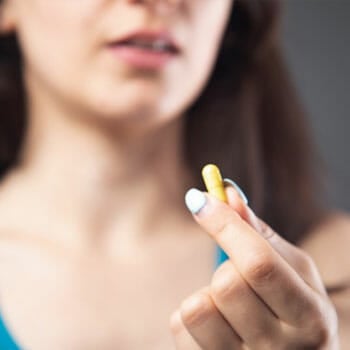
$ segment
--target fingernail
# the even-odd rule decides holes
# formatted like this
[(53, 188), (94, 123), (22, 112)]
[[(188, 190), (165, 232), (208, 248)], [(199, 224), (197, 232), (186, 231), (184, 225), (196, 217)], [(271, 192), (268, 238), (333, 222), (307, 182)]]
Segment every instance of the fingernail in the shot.
[(232, 180), (228, 178), (224, 178), (223, 181), (225, 183), (227, 183), (235, 188), (238, 193), (246, 205), (248, 205), (248, 201), (247, 197), (239, 186)]
[(195, 188), (190, 188), (186, 193), (185, 198), (185, 202), (188, 209), (194, 214), (198, 213), (205, 205), (206, 203), (206, 198), (205, 194), (201, 191)]

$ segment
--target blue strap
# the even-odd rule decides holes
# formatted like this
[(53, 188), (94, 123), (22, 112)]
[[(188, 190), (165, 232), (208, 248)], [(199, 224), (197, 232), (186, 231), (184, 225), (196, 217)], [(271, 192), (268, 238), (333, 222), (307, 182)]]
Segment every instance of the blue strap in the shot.
[(0, 349), (3, 350), (20, 350), (20, 349), (10, 334), (5, 324), (3, 319), (0, 313)]
[(229, 258), (226, 253), (222, 250), (220, 246), (217, 245), (216, 248), (216, 264), (215, 268), (216, 268)]

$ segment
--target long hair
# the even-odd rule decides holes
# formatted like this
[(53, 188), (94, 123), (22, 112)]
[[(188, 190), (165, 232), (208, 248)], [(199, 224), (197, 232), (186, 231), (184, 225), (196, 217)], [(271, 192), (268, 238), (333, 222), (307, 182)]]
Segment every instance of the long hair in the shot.
[[(194, 174), (199, 174), (203, 165), (209, 161), (218, 164), (224, 176), (236, 180), (246, 193), (255, 212), (288, 240), (295, 243), (308, 233), (319, 223), (329, 209), (323, 204), (324, 194), (324, 164), (316, 152), (305, 113), (285, 62), (280, 39), (280, 21), (283, 8), (279, 0), (236, 0), (223, 40), (220, 52), (211, 78), (202, 94), (188, 112), (185, 137), (186, 147), (186, 159)], [(201, 182), (198, 176), (196, 182)]]
[[(321, 182), (319, 178), (318, 159), (311, 140), (305, 115), (285, 64), (280, 46), (279, 29), (281, 14), (280, 0), (235, 0), (232, 13), (225, 32), (212, 75), (201, 94), (188, 109), (185, 116), (184, 149), (184, 160), (195, 176), (197, 187), (201, 180), (199, 176), (202, 166), (209, 162), (218, 164), (224, 176), (233, 178), (241, 186), (248, 196), (252, 208), (265, 220), (288, 240), (296, 242), (309, 232), (312, 226), (318, 223), (326, 210), (320, 205)], [(0, 176), (4, 175), (10, 168), (16, 164), (26, 129), (26, 98), (22, 76), (22, 58), (15, 34), (0, 37)]]

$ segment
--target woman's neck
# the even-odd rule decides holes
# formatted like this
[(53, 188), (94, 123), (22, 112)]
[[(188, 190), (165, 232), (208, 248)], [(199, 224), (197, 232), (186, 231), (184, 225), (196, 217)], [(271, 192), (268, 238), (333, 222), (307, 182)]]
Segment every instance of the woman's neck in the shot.
[[(44, 225), (64, 239), (73, 240), (79, 244), (95, 244), (108, 238), (132, 244), (136, 241), (157, 234), (162, 224), (171, 220), (190, 220), (183, 201), (184, 191), (191, 185), (192, 177), (184, 166), (182, 137), (183, 119), (177, 118), (159, 127), (141, 134), (127, 134), (127, 129), (116, 130), (76, 119), (57, 116), (48, 116), (47, 114), (30, 120), (19, 163), (5, 178), (3, 188), (12, 188), (13, 199), (19, 196), (23, 210), (28, 210), (39, 219), (38, 226)], [(54, 227), (53, 223), (61, 223)]]

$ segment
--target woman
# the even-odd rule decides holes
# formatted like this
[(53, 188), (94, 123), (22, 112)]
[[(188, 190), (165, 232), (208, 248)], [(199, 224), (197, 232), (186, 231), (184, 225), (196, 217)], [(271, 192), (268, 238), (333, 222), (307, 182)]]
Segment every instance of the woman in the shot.
[[(58, 350), (97, 349), (253, 349), (339, 349), (338, 343), (346, 344), (349, 326), (346, 302), (349, 291), (346, 285), (350, 267), (347, 251), (349, 221), (346, 215), (331, 212), (319, 204), (313, 154), (300, 108), (284, 67), (278, 44), (279, 4), (277, 0), (236, 1), (150, 0), (84, 0), (1, 0), (1, 154), (2, 176), (0, 200), (1, 263), (0, 278), (2, 333), (8, 349)], [(191, 187), (201, 188), (200, 168), (209, 161), (218, 164), (224, 176), (236, 180), (248, 195), (249, 208), (234, 186), (227, 186), (228, 205)], [(215, 258), (222, 258), (220, 267), (214, 272)], [(215, 256), (218, 246), (229, 256)]]

